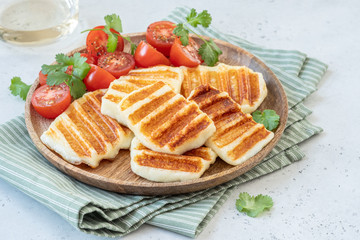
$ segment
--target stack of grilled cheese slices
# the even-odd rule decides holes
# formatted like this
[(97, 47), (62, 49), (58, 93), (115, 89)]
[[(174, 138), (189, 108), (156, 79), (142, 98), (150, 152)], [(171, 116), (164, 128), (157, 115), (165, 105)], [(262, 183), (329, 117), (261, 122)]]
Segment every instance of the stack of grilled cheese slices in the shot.
[(74, 164), (85, 163), (92, 167), (96, 167), (101, 159), (115, 157), (120, 148), (130, 149), (131, 168), (134, 173), (148, 180), (162, 182), (183, 181), (198, 178), (214, 163), (217, 156), (231, 165), (238, 165), (257, 153), (273, 138), (273, 133), (265, 129), (263, 125), (255, 122), (249, 113), (255, 110), (267, 95), (266, 85), (261, 73), (256, 73), (246, 67), (232, 66), (220, 64), (214, 67), (200, 66), (193, 68), (160, 66), (143, 69), (136, 69), (112, 82), (106, 93), (99, 90), (85, 95), (72, 103), (70, 107), (53, 122), (48, 130), (41, 136), (41, 140), (50, 148), (57, 152), (66, 160)]

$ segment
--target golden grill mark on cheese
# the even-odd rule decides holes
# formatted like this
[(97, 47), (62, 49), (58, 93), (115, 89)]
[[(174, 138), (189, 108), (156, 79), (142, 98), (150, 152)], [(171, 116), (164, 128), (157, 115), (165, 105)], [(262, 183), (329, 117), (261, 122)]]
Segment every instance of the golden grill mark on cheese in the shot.
[(254, 155), (258, 152), (273, 138), (274, 134), (266, 129), (263, 125), (255, 122), (252, 118), (250, 114), (246, 114), (241, 111), (239, 104), (232, 100), (228, 94), (220, 91), (208, 85), (201, 85), (192, 92), (189, 97), (189, 100), (196, 102), (202, 111), (208, 114), (209, 117), (213, 120), (216, 127), (216, 131), (213, 136), (208, 139), (205, 146), (211, 147), (223, 160), (232, 165), (238, 165)]
[(81, 98), (74, 101), (67, 110), (56, 118), (49, 127), (49, 129), (42, 134), (41, 139), (48, 147), (58, 153), (66, 160), (74, 164), (84, 163), (92, 167), (97, 167), (100, 161), (105, 158), (106, 159), (114, 158), (117, 154), (120, 148), (129, 148), (133, 134), (129, 129), (118, 124), (115, 120), (101, 114), (100, 110), (101, 100), (104, 93), (101, 89), (94, 92), (90, 92), (86, 94)]
[(80, 157), (90, 157), (91, 153), (90, 152), (86, 147), (88, 144), (82, 139), (79, 136), (72, 128), (60, 121), (58, 121), (55, 126), (62, 134), (71, 147), (74, 152)]
[(168, 154), (159, 155), (157, 152), (149, 151), (143, 151), (143, 155), (139, 155), (134, 158), (134, 161), (138, 164), (142, 166), (172, 170), (187, 172), (198, 172), (202, 169), (203, 165), (200, 159), (195, 159), (198, 157), (193, 157), (179, 156), (175, 158), (172, 155)]
[(233, 100), (241, 105), (243, 112), (250, 113), (254, 111), (261, 103), (267, 95), (267, 91), (265, 82), (261, 73), (255, 72), (244, 66), (232, 66), (220, 63), (220, 64), (214, 67), (203, 66), (201, 65), (196, 68), (191, 68), (181, 67), (184, 73), (184, 78), (181, 90), (181, 92), (185, 97), (189, 96), (192, 90), (201, 85), (208, 84), (214, 87), (220, 91), (224, 91), (228, 93)]
[[(154, 78), (159, 79), (161, 82), (161, 79), (174, 78), (175, 78), (179, 75), (168, 69), (160, 70), (155, 72), (150, 68), (149, 67), (147, 72), (145, 69), (142, 69), (142, 71), (133, 71), (129, 72), (128, 76), (136, 76), (140, 78), (141, 79), (145, 78), (143, 77)], [(135, 77), (134, 79), (136, 79)]]
[(215, 129), (214, 123), (211, 120), (205, 113), (201, 112), (199, 108), (195, 103), (187, 101), (184, 97), (179, 94), (174, 93), (169, 86), (162, 82), (158, 82), (135, 91), (126, 96), (120, 103), (120, 118), (124, 120), (126, 124), (140, 140), (147, 147), (155, 151), (173, 154), (181, 154), (190, 149), (199, 147), (214, 133)]
[(165, 83), (171, 87), (176, 93), (179, 93), (183, 79), (183, 73), (181, 69), (176, 67), (162, 66), (156, 66), (156, 67), (131, 70), (126, 76), (122, 76), (117, 80), (113, 81), (110, 85), (103, 99), (101, 107), (101, 112), (106, 115), (115, 119), (121, 124), (125, 124), (125, 121), (118, 116), (120, 111), (119, 106), (120, 101), (128, 94), (136, 90), (141, 88), (155, 83), (161, 81)]
[(172, 98), (177, 94), (173, 92), (167, 92), (165, 95), (159, 96), (153, 99), (152, 101), (145, 104), (130, 115), (129, 114), (129, 119), (133, 125), (137, 123), (142, 119), (155, 110), (156, 110), (159, 105), (163, 104)]
[(182, 155), (178, 155), (156, 152), (151, 150), (146, 147), (135, 137), (131, 144), (131, 167), (134, 173), (149, 180), (163, 182), (182, 181), (199, 178), (210, 165), (215, 162), (217, 156), (210, 148), (204, 147), (197, 148), (187, 152)]
[(160, 89), (164, 84), (165, 83), (160, 82), (156, 82), (158, 83), (153, 84), (148, 87), (144, 88), (142, 91), (138, 91), (133, 94), (129, 95), (126, 99), (122, 101), (120, 109), (123, 111), (130, 107), (136, 103), (144, 99), (149, 96), (153, 93)]
[(256, 130), (258, 131), (255, 131), (251, 134), (244, 138), (241, 143), (240, 143), (227, 153), (233, 159), (237, 159), (243, 156), (248, 150), (249, 149), (254, 148), (257, 143), (262, 140), (267, 138), (271, 133), (272, 132), (267, 131), (263, 125)]

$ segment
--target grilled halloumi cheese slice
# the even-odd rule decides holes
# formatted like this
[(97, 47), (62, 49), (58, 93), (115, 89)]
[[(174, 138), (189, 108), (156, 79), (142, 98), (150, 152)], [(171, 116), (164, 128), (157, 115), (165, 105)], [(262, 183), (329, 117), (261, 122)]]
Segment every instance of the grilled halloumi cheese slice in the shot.
[(118, 153), (120, 149), (128, 149), (134, 135), (129, 129), (119, 124), (113, 119), (103, 115), (100, 111), (101, 99), (105, 91), (99, 90), (87, 93), (82, 97), (74, 101), (65, 112), (58, 116), (51, 124), (48, 130), (41, 135), (41, 141), (48, 147), (56, 152), (69, 162), (76, 165), (84, 163), (94, 168), (98, 166), (101, 160), (114, 158)]
[(222, 92), (208, 85), (201, 85), (192, 92), (188, 99), (197, 103), (202, 111), (206, 113), (214, 122), (216, 127), (216, 131), (213, 136), (208, 139), (205, 145), (211, 148), (218, 154), (220, 158), (229, 164), (234, 165), (239, 165), (260, 151), (265, 145), (269, 143), (274, 136), (274, 133), (266, 129), (263, 124), (256, 123), (250, 114), (246, 114), (242, 112), (240, 107), (226, 92)]
[(204, 113), (200, 110), (196, 103), (187, 101), (182, 95), (176, 93), (167, 85), (161, 81), (132, 92), (120, 101), (120, 110), (121, 118), (126, 120), (126, 125), (131, 129), (142, 144), (154, 151), (179, 155), (191, 149), (197, 148), (203, 145), (208, 138), (215, 132), (215, 127), (213, 121)]
[(126, 76), (123, 76), (116, 80), (111, 83), (107, 91), (102, 100), (101, 111), (103, 114), (111, 117), (116, 119), (120, 123), (124, 124), (124, 120), (119, 117), (119, 103), (125, 96), (133, 91), (138, 89), (152, 84), (156, 82), (161, 81), (169, 85), (176, 93), (180, 93), (181, 86), (183, 79), (183, 73), (180, 68), (165, 66), (157, 66), (155, 67), (147, 68), (131, 70)]
[(184, 153), (183, 155), (176, 155), (156, 152), (146, 148), (136, 137), (132, 140), (131, 147), (131, 168), (134, 173), (148, 180), (159, 182), (169, 182), (190, 180), (200, 178), (205, 171), (209, 168), (209, 166), (215, 162), (217, 154), (207, 147), (200, 147)]
[(198, 67), (194, 68), (181, 67), (184, 74), (184, 78), (181, 93), (187, 98), (194, 89), (199, 86), (204, 84), (208, 84), (222, 92), (224, 91), (228, 93), (232, 99), (240, 105), (243, 112), (246, 113), (250, 113), (256, 110), (267, 96), (267, 86), (261, 73), (252, 71), (252, 70), (244, 66), (232, 66), (221, 63), (213, 67), (199, 65)]

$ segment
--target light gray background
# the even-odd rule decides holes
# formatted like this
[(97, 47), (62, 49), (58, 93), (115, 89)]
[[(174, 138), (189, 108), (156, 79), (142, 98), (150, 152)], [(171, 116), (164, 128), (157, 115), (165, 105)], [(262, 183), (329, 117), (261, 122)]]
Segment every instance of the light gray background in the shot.
[[(37, 76), (42, 64), (52, 62), (56, 53), (69, 51), (84, 44), (86, 35), (79, 35), (80, 31), (103, 23), (103, 16), (112, 13), (118, 13), (123, 21), (124, 32), (140, 32), (146, 30), (147, 25), (168, 15), (170, 11), (181, 4), (193, 7), (199, 10), (207, 9), (213, 17), (213, 26), (223, 31), (271, 48), (294, 49), (300, 50), (329, 64), (329, 70), (319, 86), (319, 90), (306, 100), (306, 105), (312, 109), (314, 113), (308, 118), (311, 122), (324, 128), (324, 132), (301, 145), (307, 156), (301, 161), (272, 174), (239, 186), (197, 239), (360, 239), (359, 189), (360, 183), (360, 156), (359, 145), (360, 95), (359, 59), (360, 47), (360, 1), (352, 1), (294, 1), (265, 0), (259, 1), (209, 1), (126, 1), (112, 1), (82, 0), (80, 4), (80, 25), (73, 34), (62, 41), (50, 45), (34, 48), (14, 47), (0, 42), (0, 103), (0, 124), (24, 112), (24, 102), (10, 95), (8, 88), (11, 77), (18, 75), (27, 83), (32, 83)], [(104, 239), (99, 237), (85, 234), (71, 227), (64, 219), (0, 179), (0, 239)], [(244, 191), (254, 194), (268, 194), (274, 199), (274, 208), (257, 218), (249, 218), (235, 209), (235, 200), (238, 194)], [(145, 225), (136, 231), (123, 239), (189, 239), (182, 236), (157, 228)]]

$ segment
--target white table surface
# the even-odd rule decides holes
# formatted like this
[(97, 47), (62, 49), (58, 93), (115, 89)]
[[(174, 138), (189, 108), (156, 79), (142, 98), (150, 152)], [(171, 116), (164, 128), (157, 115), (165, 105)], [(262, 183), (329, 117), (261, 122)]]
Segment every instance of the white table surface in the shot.
[[(42, 64), (52, 62), (56, 53), (65, 52), (84, 44), (86, 34), (80, 35), (79, 30), (102, 24), (105, 14), (116, 13), (122, 17), (124, 32), (136, 32), (145, 31), (147, 25), (164, 17), (174, 8), (182, 4), (201, 10), (206, 9), (213, 15), (213, 26), (223, 31), (271, 48), (294, 49), (300, 50), (329, 64), (329, 70), (319, 86), (319, 90), (305, 101), (306, 105), (312, 109), (313, 113), (308, 119), (313, 123), (322, 127), (325, 132), (300, 145), (306, 155), (303, 160), (272, 174), (239, 186), (197, 239), (360, 239), (360, 175), (359, 124), (360, 116), (359, 97), (360, 81), (359, 73), (360, 59), (360, 2), (356, 0), (350, 1), (284, 1), (274, 0), (264, 1), (238, 1), (216, 0), (198, 1), (184, 0), (180, 3), (176, 1), (110, 1), (82, 0), (80, 4), (80, 25), (73, 34), (63, 41), (40, 47), (14, 47), (0, 42), (0, 113), (0, 124), (24, 112), (24, 102), (10, 94), (8, 87), (13, 76), (20, 76), (26, 83), (32, 83), (37, 76)], [(0, 239), (105, 239), (83, 233), (69, 225), (64, 219), (4, 181), (0, 179)], [(235, 210), (235, 200), (239, 193), (244, 191), (254, 194), (268, 194), (274, 199), (274, 208), (257, 218), (251, 218)], [(189, 239), (180, 235), (147, 225), (122, 239)]]

